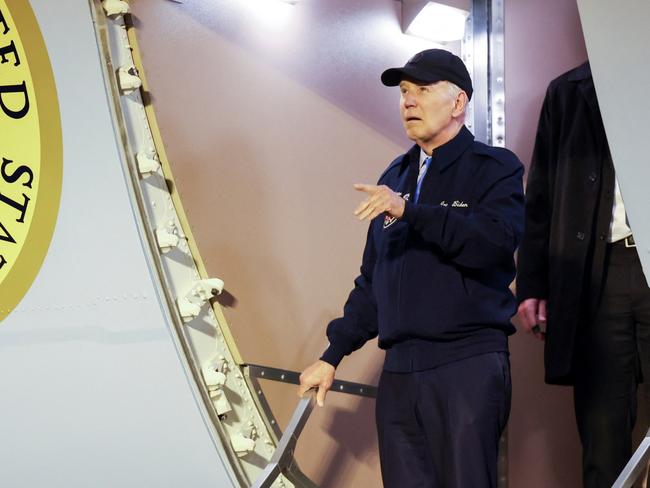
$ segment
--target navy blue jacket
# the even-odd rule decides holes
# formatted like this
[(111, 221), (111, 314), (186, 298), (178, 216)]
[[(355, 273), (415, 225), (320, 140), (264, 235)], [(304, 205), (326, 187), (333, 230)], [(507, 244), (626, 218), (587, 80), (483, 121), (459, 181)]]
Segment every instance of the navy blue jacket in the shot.
[(507, 336), (515, 331), (509, 320), (516, 311), (515, 299), (508, 288), (515, 275), (513, 254), (521, 238), (524, 219), (523, 166), (512, 152), (478, 143), (464, 126), (455, 138), (433, 151), (432, 162), (424, 178), (417, 204), (409, 201), (415, 190), (419, 166), (420, 148), (416, 145), (392, 162), (377, 182), (401, 193), (407, 201), (402, 219), (377, 217), (370, 224), (360, 273), (345, 305), (343, 317), (334, 320), (328, 325), (327, 334), (330, 344), (321, 359), (335, 366), (347, 355), (378, 335), (380, 348), (386, 349), (385, 370), (400, 372), (424, 370), (449, 362), (487, 352), (507, 351)]

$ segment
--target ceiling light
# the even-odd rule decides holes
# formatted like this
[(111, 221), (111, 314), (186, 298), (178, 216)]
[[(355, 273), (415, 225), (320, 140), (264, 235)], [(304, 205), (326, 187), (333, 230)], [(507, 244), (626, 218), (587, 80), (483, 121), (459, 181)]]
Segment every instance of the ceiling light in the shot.
[(243, 4), (267, 27), (279, 30), (284, 29), (287, 23), (290, 19), (295, 10), (294, 5), (295, 1), (275, 0), (246, 0)]
[(466, 21), (469, 14), (469, 2), (453, 0), (448, 0), (444, 3), (418, 0), (402, 0), (402, 29), (404, 33), (427, 39), (434, 42), (450, 42), (460, 40), (464, 37)]

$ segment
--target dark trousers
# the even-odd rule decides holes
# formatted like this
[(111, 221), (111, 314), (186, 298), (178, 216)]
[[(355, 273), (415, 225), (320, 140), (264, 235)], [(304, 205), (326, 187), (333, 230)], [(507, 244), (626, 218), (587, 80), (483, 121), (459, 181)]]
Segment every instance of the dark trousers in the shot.
[(638, 384), (645, 374), (646, 381), (650, 381), (650, 291), (645, 280), (635, 248), (626, 248), (623, 243), (615, 243), (608, 247), (602, 295), (594, 320), (580, 331), (577, 344), (574, 394), (576, 418), (583, 449), (583, 485), (588, 488), (610, 488), (631, 456), (632, 450), (631, 436), (637, 416), (637, 394)]
[(504, 353), (489, 353), (454, 362), (421, 372), (401, 373), (383, 372), (380, 379), (376, 408), (376, 416), (382, 477), (385, 488), (494, 488), (497, 484), (498, 443), (510, 411), (511, 386), (508, 356)]

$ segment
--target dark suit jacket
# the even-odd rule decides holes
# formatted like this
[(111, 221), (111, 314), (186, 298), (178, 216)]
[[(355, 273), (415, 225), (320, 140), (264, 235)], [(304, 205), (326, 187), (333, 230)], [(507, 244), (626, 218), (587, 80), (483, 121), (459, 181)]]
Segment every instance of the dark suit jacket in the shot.
[(541, 111), (531, 167), (527, 183), (525, 232), (518, 255), (517, 297), (519, 302), (529, 298), (549, 299), (545, 351), (546, 382), (566, 384), (572, 383), (572, 365), (575, 355), (576, 337), (581, 327), (590, 320), (596, 308), (601, 286), (607, 238), (613, 204), (615, 177), (605, 133), (601, 118), (590, 68), (588, 62), (551, 81)]

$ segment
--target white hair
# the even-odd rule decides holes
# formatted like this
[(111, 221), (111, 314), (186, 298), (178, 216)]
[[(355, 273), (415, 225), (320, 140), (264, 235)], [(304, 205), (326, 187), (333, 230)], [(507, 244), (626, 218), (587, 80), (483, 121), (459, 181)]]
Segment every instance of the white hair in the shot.
[[(455, 100), (461, 92), (465, 93), (462, 89), (455, 84), (449, 81), (446, 81), (448, 92), (450, 99)], [(464, 117), (467, 106), (468, 101), (467, 101), (463, 109), (463, 119)]]

